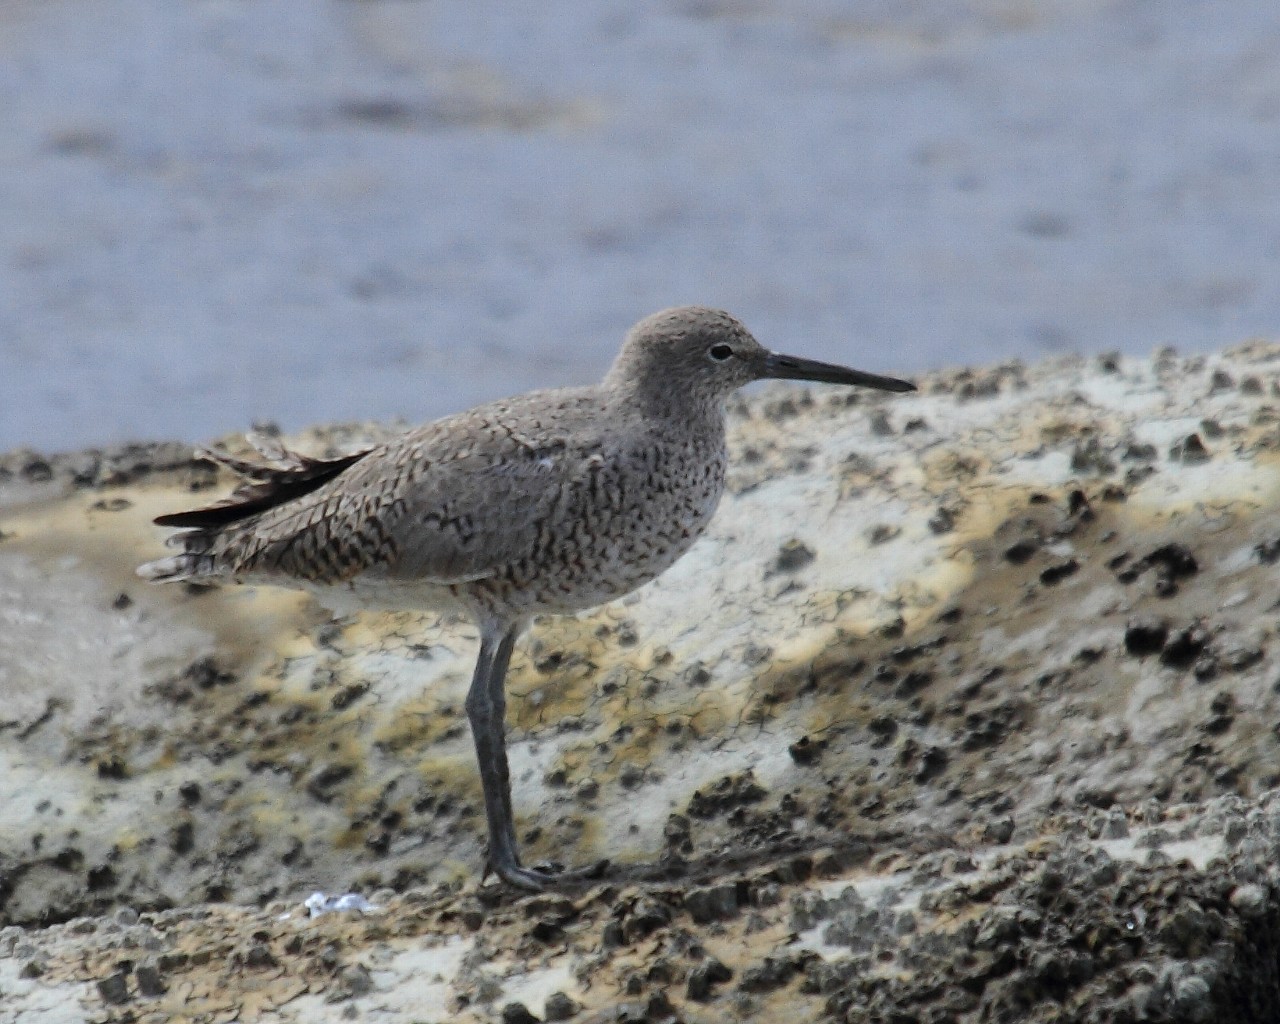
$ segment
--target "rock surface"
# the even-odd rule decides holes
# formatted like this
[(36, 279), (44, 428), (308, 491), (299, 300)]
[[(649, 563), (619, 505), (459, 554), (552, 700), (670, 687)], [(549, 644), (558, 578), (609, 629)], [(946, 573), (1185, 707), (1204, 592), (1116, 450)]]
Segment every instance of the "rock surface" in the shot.
[[(1280, 559), (1280, 347), (1256, 343), (1211, 357), (1082, 360), (937, 374), (908, 400), (775, 387), (734, 405), (732, 488), (707, 538), (667, 575), (635, 596), (578, 618), (540, 621), (519, 646), (510, 681), (514, 797), (528, 852), (544, 859), (614, 862), (595, 886), (531, 898), (481, 880), (483, 814), (462, 704), (476, 641), (466, 625), (412, 616), (329, 618), (300, 596), (276, 590), (153, 589), (132, 578), (132, 566), (161, 550), (150, 518), (228, 485), (180, 445), (124, 448), (51, 459), (20, 451), (0, 459), (0, 936), (0, 1021), (335, 1020), (757, 1020), (1260, 1021), (1280, 1015), (1280, 798), (1276, 564)], [(301, 902), (311, 890), (363, 892), (373, 907), (309, 917)], [(371, 431), (350, 426), (294, 439), (317, 453), (355, 445)]]

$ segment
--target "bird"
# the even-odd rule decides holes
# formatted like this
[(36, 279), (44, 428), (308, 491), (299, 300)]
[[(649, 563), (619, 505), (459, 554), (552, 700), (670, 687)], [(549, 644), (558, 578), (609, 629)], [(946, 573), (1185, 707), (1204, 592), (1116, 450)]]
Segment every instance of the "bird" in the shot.
[(523, 864), (516, 835), (505, 736), (505, 678), (515, 642), (535, 615), (576, 613), (621, 597), (659, 576), (687, 551), (705, 530), (724, 491), (727, 461), (724, 402), (738, 388), (761, 379), (790, 379), (902, 392), (916, 390), (909, 381), (769, 351), (737, 319), (723, 310), (687, 305), (656, 312), (633, 326), (600, 384), (539, 390), (479, 405), (338, 458), (315, 458), (291, 451), (277, 440), (251, 436), (258, 457), (237, 458), (222, 450), (202, 452), (242, 478), (230, 496), (204, 507), (158, 516), (155, 524), (180, 530), (167, 539), (180, 553), (139, 566), (137, 574), (151, 581), (232, 582), (302, 588), (332, 608), (461, 611), (479, 627), (479, 652), (465, 703), (482, 785), (488, 835), (487, 870), (519, 889), (539, 891), (598, 874), (606, 863), (575, 871)]

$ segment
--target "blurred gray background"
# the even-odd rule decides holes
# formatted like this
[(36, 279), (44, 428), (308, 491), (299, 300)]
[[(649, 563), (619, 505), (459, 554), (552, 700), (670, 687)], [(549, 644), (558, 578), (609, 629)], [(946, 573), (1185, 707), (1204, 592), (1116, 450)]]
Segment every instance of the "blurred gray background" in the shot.
[(337, 419), (425, 419), (516, 390), (597, 379), (632, 321), (657, 308), (689, 301), (723, 306), (739, 314), (767, 345), (890, 372), (1074, 351), (1206, 350), (1280, 328), (1280, 5), (1273, 0), (816, 0), (576, 0), (525, 5), (472, 0), (0, 0), (0, 450), (26, 444), (51, 451), (132, 439), (206, 439), (269, 418), (288, 428)]

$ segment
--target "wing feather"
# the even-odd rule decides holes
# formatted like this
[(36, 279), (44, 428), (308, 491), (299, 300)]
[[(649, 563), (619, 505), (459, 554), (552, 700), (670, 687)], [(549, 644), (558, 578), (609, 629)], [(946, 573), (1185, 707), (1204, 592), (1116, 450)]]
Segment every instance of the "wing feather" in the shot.
[(174, 538), (185, 554), (157, 563), (144, 575), (161, 579), (226, 576), (275, 582), (342, 583), (360, 576), (451, 584), (484, 579), (534, 551), (590, 460), (599, 459), (602, 417), (589, 388), (560, 392), (551, 406), (534, 394), (486, 406), (418, 428), (384, 445), (331, 460), (311, 459), (278, 446), (258, 449), (263, 461), (237, 460), (218, 452), (213, 456), (245, 477), (231, 497), (202, 509), (160, 517), (158, 523), (186, 528)]

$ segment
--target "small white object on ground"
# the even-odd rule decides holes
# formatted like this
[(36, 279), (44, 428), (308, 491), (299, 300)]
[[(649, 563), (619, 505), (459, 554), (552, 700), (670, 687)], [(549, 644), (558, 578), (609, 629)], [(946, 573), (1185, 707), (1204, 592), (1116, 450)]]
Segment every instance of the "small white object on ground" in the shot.
[[(302, 904), (308, 911), (309, 917), (314, 918), (330, 912), (339, 912), (358, 911), (363, 913), (378, 912), (382, 907), (371, 902), (359, 893), (348, 893), (337, 896), (331, 896), (316, 890)], [(292, 916), (292, 911), (279, 916), (283, 920)]]

